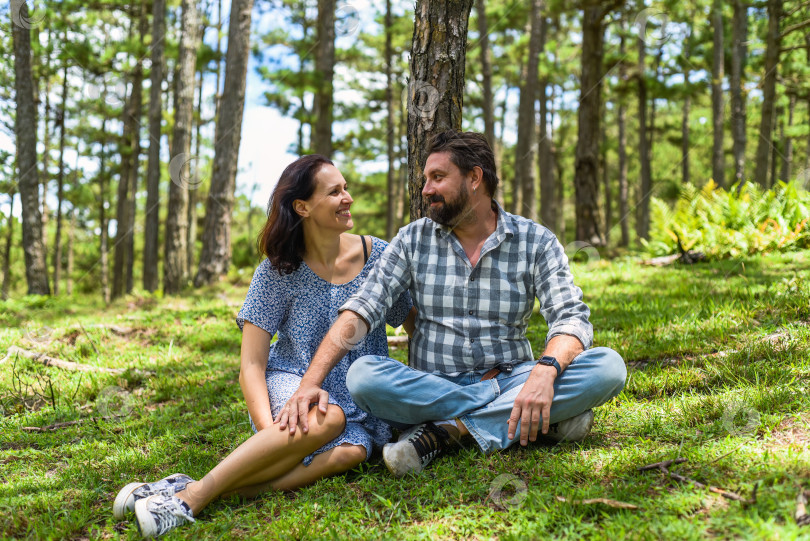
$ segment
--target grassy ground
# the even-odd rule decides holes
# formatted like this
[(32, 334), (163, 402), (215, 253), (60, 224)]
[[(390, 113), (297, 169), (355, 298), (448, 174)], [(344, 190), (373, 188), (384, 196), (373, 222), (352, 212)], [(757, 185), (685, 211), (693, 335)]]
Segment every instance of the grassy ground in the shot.
[[(629, 363), (629, 382), (618, 398), (598, 410), (595, 430), (584, 443), (516, 448), (486, 458), (471, 448), (438, 460), (419, 478), (393, 479), (377, 459), (346, 476), (328, 479), (292, 494), (270, 493), (246, 503), (234, 498), (212, 504), (197, 523), (174, 531), (173, 538), (259, 537), (264, 538), (549, 538), (595, 539), (728, 538), (795, 539), (810, 537), (810, 526), (795, 526), (796, 495), (810, 484), (810, 296), (810, 252), (683, 267), (649, 269), (631, 261), (589, 261), (573, 265), (592, 311), (596, 345), (615, 347)], [(89, 299), (28, 299), (0, 304), (0, 356), (12, 345), (62, 359), (126, 370), (122, 375), (69, 372), (12, 356), (0, 365), (0, 532), (7, 537), (34, 538), (137, 537), (135, 525), (111, 518), (112, 499), (120, 487), (131, 480), (152, 480), (176, 471), (200, 477), (251, 433), (237, 382), (240, 334), (233, 320), (247, 287), (223, 286), (179, 298), (130, 297), (107, 308)], [(749, 497), (757, 486), (756, 503), (744, 504), (694, 486), (665, 479), (660, 472), (638, 472), (636, 467), (681, 456), (689, 460), (671, 471)], [(541, 351), (546, 324), (535, 314), (529, 331), (534, 350)], [(605, 498), (635, 505), (638, 509), (622, 509), (582, 500)], [(84, 421), (43, 433), (26, 429), (76, 420)]]

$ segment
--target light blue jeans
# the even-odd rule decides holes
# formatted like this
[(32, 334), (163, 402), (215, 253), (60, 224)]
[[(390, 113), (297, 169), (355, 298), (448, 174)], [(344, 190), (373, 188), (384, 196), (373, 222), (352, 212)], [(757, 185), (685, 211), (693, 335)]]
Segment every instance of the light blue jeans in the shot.
[[(519, 428), (512, 440), (508, 440), (508, 420), (516, 398), (537, 362), (529, 361), (515, 365), (509, 374), (503, 371), (494, 379), (479, 381), (486, 370), (470, 372), (455, 376), (426, 373), (406, 366), (396, 360), (380, 356), (364, 356), (354, 361), (347, 374), (347, 386), (352, 397), (360, 408), (396, 427), (401, 428), (419, 423), (457, 418), (465, 425), (484, 453), (507, 448), (519, 440)], [(582, 352), (555, 381), (550, 420), (552, 424), (575, 416), (589, 409), (602, 405), (620, 392), (625, 384), (626, 368), (623, 359), (614, 351), (603, 346)]]

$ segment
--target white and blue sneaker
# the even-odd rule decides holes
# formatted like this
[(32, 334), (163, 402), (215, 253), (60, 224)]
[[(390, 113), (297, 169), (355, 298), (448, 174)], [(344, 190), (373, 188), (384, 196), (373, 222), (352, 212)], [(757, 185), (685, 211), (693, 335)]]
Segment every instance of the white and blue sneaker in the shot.
[(192, 511), (186, 503), (174, 496), (167, 496), (156, 494), (147, 498), (138, 500), (135, 505), (136, 524), (140, 533), (144, 537), (158, 537), (187, 522), (195, 522)]
[(144, 483), (140, 482), (129, 483), (120, 490), (114, 501), (113, 510), (113, 515), (116, 520), (122, 520), (126, 513), (133, 512), (137, 501), (155, 495), (172, 496), (176, 493), (184, 490), (189, 483), (194, 482), (194, 479), (184, 474), (176, 473), (152, 483)]

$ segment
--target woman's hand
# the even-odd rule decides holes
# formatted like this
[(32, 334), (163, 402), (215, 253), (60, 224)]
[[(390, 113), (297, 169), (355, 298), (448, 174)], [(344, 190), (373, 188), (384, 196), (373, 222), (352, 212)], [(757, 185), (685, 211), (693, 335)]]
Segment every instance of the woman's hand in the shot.
[(274, 423), (279, 423), (281, 431), (288, 427), (291, 435), (295, 433), (297, 425), (300, 423), (302, 431), (305, 435), (308, 431), (308, 412), (311, 404), (316, 404), (321, 412), (325, 414), (327, 411), (329, 393), (316, 385), (307, 384), (303, 380), (298, 389), (285, 404), (282, 408)]

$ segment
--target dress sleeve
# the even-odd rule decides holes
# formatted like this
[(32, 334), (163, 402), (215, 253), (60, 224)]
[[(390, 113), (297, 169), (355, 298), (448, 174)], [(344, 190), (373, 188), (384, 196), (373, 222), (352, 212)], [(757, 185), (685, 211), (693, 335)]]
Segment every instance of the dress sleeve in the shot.
[(245, 300), (236, 318), (237, 325), (242, 330), (246, 321), (268, 332), (271, 336), (275, 335), (282, 320), (287, 311), (287, 296), (285, 292), (288, 288), (283, 287), (282, 283), (283, 279), (266, 258), (257, 268), (254, 274)]

